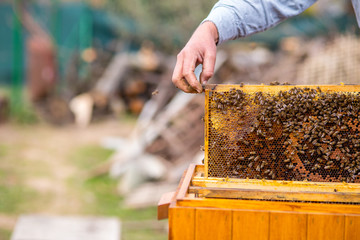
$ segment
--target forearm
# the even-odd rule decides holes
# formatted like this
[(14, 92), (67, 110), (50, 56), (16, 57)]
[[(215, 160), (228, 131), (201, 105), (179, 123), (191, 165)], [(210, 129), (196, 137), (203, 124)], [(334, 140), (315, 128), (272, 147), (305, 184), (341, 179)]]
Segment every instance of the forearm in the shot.
[(269, 28), (276, 25), (282, 21), (288, 18), (299, 14), (316, 2), (316, 0), (239, 0), (221, 0), (214, 5), (214, 6), (208, 17), (203, 21), (211, 21), (216, 25), (219, 35), (219, 43), (229, 40), (247, 36), (259, 32), (264, 31)]
[(360, 0), (352, 0), (352, 4), (355, 12), (359, 28), (360, 26)]

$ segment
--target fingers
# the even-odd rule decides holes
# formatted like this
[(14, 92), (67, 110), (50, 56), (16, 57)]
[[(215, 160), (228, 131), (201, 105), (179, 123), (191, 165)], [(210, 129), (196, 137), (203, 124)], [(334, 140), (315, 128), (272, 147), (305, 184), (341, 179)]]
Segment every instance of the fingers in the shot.
[[(212, 51), (207, 51), (203, 58), (198, 58), (193, 54), (186, 54), (186, 52), (182, 52), (178, 55), (176, 65), (173, 73), (172, 80), (175, 86), (187, 93), (197, 93), (195, 92), (201, 93), (203, 90), (201, 84), (206, 84), (209, 79), (213, 76), (216, 58), (216, 48)], [(203, 67), (202, 71), (200, 75), (200, 83), (197, 79), (194, 72), (196, 65), (201, 62), (203, 63)]]
[(183, 75), (189, 85), (199, 93), (203, 92), (202, 91), (202, 87), (198, 80), (197, 79), (194, 72), (196, 65), (197, 61), (197, 57), (195, 55), (191, 54), (190, 56), (185, 56), (183, 66)]
[(187, 93), (201, 93), (202, 91), (202, 87), (201, 85), (196, 78), (194, 72), (196, 62), (196, 58), (192, 56), (186, 58), (184, 53), (180, 53), (177, 57), (177, 61), (174, 70), (172, 78), (172, 81), (176, 87)]
[[(188, 42), (185, 46), (183, 50), (179, 53), (174, 71), (172, 80), (175, 85), (182, 90), (186, 92), (191, 92), (195, 89), (199, 93), (203, 91), (201, 83), (202, 84), (206, 83), (213, 74), (214, 70), (216, 54), (216, 44), (218, 37), (218, 31), (216, 26), (211, 22), (207, 21), (202, 24), (197, 28)], [(203, 67), (202, 72), (200, 76), (200, 81), (197, 80), (194, 72), (195, 68), (198, 63), (202, 63)]]
[(209, 79), (213, 76), (214, 72), (216, 57), (216, 49), (215, 52), (212, 52), (206, 53), (205, 57), (204, 55), (203, 67), (202, 71), (200, 75), (200, 83), (202, 84), (206, 84)]
[(173, 84), (178, 88), (185, 92), (188, 92), (188, 88), (189, 84), (185, 81), (184, 82), (182, 70), (183, 68), (183, 58), (181, 52), (177, 57), (177, 59), (173, 74), (172, 79)]
[(184, 88), (186, 89), (185, 92), (190, 93), (198, 93), (198, 91), (189, 85), (185, 78), (182, 78), (180, 81), (182, 82), (183, 86), (185, 86)]

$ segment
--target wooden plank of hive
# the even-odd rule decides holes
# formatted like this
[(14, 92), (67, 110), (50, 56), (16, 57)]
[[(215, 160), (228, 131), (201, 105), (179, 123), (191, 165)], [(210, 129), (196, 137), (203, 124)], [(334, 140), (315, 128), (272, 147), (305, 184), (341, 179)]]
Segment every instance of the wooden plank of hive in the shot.
[(195, 225), (196, 223), (195, 239), (198, 240), (232, 240), (232, 211), (225, 209), (215, 209), (201, 208), (197, 208), (196, 211), (196, 217), (195, 215), (196, 220)]
[[(244, 209), (263, 210), (265, 209), (271, 211), (286, 211), (305, 212), (309, 213), (316, 212), (323, 212), (327, 213), (331, 210), (332, 213), (351, 214), (360, 214), (360, 205), (344, 204), (331, 204), (331, 209), (329, 208), (329, 204), (319, 203), (308, 203), (285, 201), (286, 202), (273, 201), (241, 200), (221, 198), (195, 198), (187, 196), (189, 187), (193, 185), (195, 181), (203, 172), (205, 166), (191, 164), (186, 173), (187, 175), (186, 180), (180, 182), (179, 186), (181, 189), (182, 194), (177, 194), (176, 206), (193, 207), (201, 207), (205, 206), (209, 207), (231, 209)], [(301, 185), (314, 185), (319, 188), (319, 186), (324, 185), (324, 187), (338, 187), (343, 184), (339, 183), (319, 183), (299, 182), (295, 182), (289, 187), (301, 187)], [(223, 186), (230, 183), (224, 180), (220, 181), (213, 181), (213, 185)], [(345, 184), (353, 191), (357, 191), (358, 184)], [(260, 180), (242, 180), (236, 179), (236, 182), (245, 181), (249, 181), (248, 184), (252, 184), (256, 181), (264, 183)], [(280, 182), (276, 181), (278, 185)]]
[(168, 212), (169, 206), (173, 198), (174, 198), (175, 192), (169, 192), (164, 194), (163, 194), (160, 199), (157, 206), (157, 218), (158, 220), (167, 219), (168, 217)]
[(208, 176), (208, 169), (209, 161), (208, 163), (209, 151), (209, 113), (210, 107), (208, 99), (209, 99), (209, 91), (205, 91), (205, 101), (204, 120), (204, 127), (205, 125), (204, 134), (204, 150), (205, 148), (204, 157), (204, 177), (207, 178)]
[(307, 214), (298, 213), (282, 212), (270, 212), (270, 235), (269, 240), (286, 240), (290, 239), (295, 240), (306, 240), (307, 238), (306, 232), (307, 224)]
[(176, 206), (176, 198), (184, 198), (187, 193), (187, 186), (189, 186), (190, 182), (195, 170), (195, 164), (190, 164), (189, 168), (184, 172), (181, 179), (177, 189), (171, 200), (168, 211), (169, 217), (169, 240), (195, 240), (195, 208), (184, 207), (180, 207)]
[(235, 209), (249, 209), (258, 210), (281, 211), (308, 212), (310, 213), (315, 212), (319, 213), (320, 212), (328, 213), (329, 212), (333, 213), (350, 214), (360, 214), (360, 209), (359, 205), (343, 204), (332, 204), (330, 209), (329, 204), (319, 203), (312, 203), (290, 202), (265, 201), (249, 200), (223, 199), (197, 198), (186, 198), (182, 199), (177, 199), (177, 206), (192, 207), (202, 207), (204, 206), (216, 208)]
[(359, 92), (360, 88), (360, 85), (278, 85), (274, 86), (266, 85), (245, 85), (241, 88), (240, 85), (220, 84), (208, 84), (206, 85), (205, 86), (205, 90), (208, 91), (212, 90), (213, 91), (219, 92), (224, 91), (228, 91), (232, 88), (238, 89), (248, 93), (255, 92), (277, 93), (280, 91), (287, 91), (295, 87), (302, 88), (308, 87), (309, 88), (314, 88), (318, 86), (324, 91), (337, 92)]
[[(264, 199), (279, 200), (302, 201), (342, 202), (359, 203), (360, 199), (360, 184), (316, 182), (286, 181), (267, 180), (245, 179), (227, 179), (225, 180), (221, 178), (205, 178), (195, 176), (192, 180), (191, 184), (189, 187), (189, 192), (197, 194), (202, 197), (245, 199)], [(197, 166), (196, 171), (200, 173), (204, 172), (205, 166)]]
[(335, 240), (340, 240), (344, 239), (344, 225), (345, 219), (344, 215), (340, 214), (327, 214), (322, 213), (322, 214), (308, 214), (307, 235), (307, 240), (326, 240), (330, 239)]
[(311, 186), (307, 186), (308, 190), (304, 190), (297, 192), (293, 190), (289, 189), (285, 190), (277, 190), (275, 187), (267, 186), (268, 190), (256, 188), (256, 186), (250, 187), (252, 186), (240, 186), (237, 188), (206, 187), (189, 186), (189, 192), (197, 194), (201, 197), (216, 198), (248, 199), (278, 200), (297, 201), (331, 202), (354, 203), (359, 203), (360, 193), (348, 192), (345, 193), (341, 192), (327, 192), (313, 191), (317, 190)]
[(177, 190), (176, 195), (176, 199), (181, 199), (185, 198), (185, 197), (188, 192), (188, 186), (189, 186), (193, 176), (195, 172), (195, 169), (196, 165), (194, 164), (190, 164), (188, 169), (185, 172), (180, 182), (179, 186), (180, 186)]
[(269, 234), (269, 216), (270, 216), (268, 211), (262, 211), (240, 210), (233, 210), (233, 227), (232, 231), (233, 239), (240, 240), (249, 240), (247, 239), (256, 240), (268, 240)]
[(347, 240), (360, 240), (360, 235), (358, 231), (359, 231), (360, 227), (360, 216), (358, 215), (353, 215), (347, 214), (345, 217), (345, 232), (344, 239)]
[(169, 239), (174, 240), (195, 240), (195, 208), (194, 208), (173, 207), (169, 209)]

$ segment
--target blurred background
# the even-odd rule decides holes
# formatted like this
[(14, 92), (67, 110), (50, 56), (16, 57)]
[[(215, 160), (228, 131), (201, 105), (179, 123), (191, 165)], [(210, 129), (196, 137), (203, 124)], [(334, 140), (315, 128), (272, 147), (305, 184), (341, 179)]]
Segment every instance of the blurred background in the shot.
[[(0, 239), (19, 239), (27, 216), (58, 218), (73, 221), (70, 217), (77, 216), (79, 221), (99, 218), (116, 220), (114, 233), (115, 239), (167, 239), (167, 221), (156, 221), (156, 206), (161, 194), (175, 190), (182, 173), (190, 163), (202, 163), (204, 96), (180, 93), (170, 82), (176, 56), (198, 25), (208, 14), (216, 0), (169, 0), (165, 1), (123, 0), (1, 0), (0, 5), (0, 106)], [(351, 3), (347, 0), (321, 0), (302, 14), (286, 21), (271, 30), (219, 46), (215, 74), (210, 83), (281, 84), (360, 84), (360, 49), (359, 30)]]

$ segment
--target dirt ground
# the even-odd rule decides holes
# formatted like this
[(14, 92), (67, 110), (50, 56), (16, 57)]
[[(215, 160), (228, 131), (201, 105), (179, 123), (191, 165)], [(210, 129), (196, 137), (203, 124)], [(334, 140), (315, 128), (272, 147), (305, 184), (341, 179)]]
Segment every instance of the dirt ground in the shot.
[[(86, 209), (97, 203), (96, 196), (89, 188), (84, 190), (85, 182), (83, 178), (84, 170), (94, 167), (89, 165), (104, 161), (112, 152), (108, 150), (104, 150), (99, 146), (103, 138), (110, 136), (118, 136), (125, 137), (129, 135), (134, 126), (135, 121), (131, 120), (121, 121), (113, 119), (91, 124), (88, 128), (82, 129), (73, 126), (57, 127), (41, 124), (26, 126), (13, 125), (9, 124), (0, 125), (0, 196), (0, 217), (0, 239), (5, 239), (11, 232), (19, 215), (29, 213), (37, 213), (51, 215), (77, 215), (102, 213), (98, 211)], [(145, 213), (150, 219), (154, 218), (155, 211), (151, 209), (150, 213)], [(116, 184), (112, 182), (112, 187), (106, 186), (110, 191), (115, 192)], [(104, 186), (108, 182), (102, 182), (94, 187)], [(140, 211), (134, 214), (142, 214)]]

